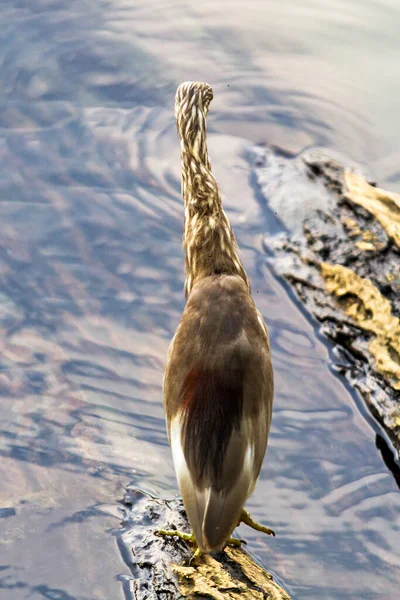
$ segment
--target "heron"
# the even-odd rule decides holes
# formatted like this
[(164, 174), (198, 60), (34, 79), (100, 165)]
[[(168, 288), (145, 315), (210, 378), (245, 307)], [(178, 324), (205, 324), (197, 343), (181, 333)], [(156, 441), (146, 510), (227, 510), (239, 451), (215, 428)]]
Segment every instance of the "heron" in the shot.
[(201, 82), (185, 82), (178, 87), (175, 100), (175, 115), (181, 147), (182, 193), (184, 204), (185, 295), (187, 301), (179, 324), (169, 347), (163, 383), (163, 399), (168, 434), (177, 480), (192, 532), (188, 534), (173, 530), (159, 530), (158, 535), (177, 536), (195, 545), (194, 564), (204, 554), (223, 550), (227, 545), (240, 546), (243, 541), (232, 537), (233, 530), (242, 522), (266, 534), (275, 535), (271, 529), (255, 522), (244, 508), (245, 502), (253, 492), (258, 479), (266, 450), (271, 423), (274, 387), (270, 345), (266, 324), (251, 295), (249, 280), (240, 257), (237, 241), (223, 208), (220, 190), (211, 168), (207, 144), (207, 115), (214, 92), (209, 84)]

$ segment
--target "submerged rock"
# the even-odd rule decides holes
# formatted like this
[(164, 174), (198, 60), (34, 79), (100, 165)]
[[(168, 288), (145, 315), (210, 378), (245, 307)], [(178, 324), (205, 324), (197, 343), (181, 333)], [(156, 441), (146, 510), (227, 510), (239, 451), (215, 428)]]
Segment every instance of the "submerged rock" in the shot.
[(336, 367), (361, 394), (371, 412), (389, 435), (399, 460), (400, 452), (400, 196), (378, 188), (355, 170), (347, 170), (338, 162), (318, 152), (307, 153), (293, 158), (278, 155), (267, 149), (257, 148), (252, 153), (253, 164), (259, 186), (268, 204), (283, 224), (281, 235), (264, 239), (275, 270), (292, 284), (300, 300), (314, 317), (321, 323), (321, 331), (335, 343), (340, 360)]
[(289, 596), (274, 582), (272, 576), (256, 563), (247, 552), (239, 548), (228, 548), (214, 556), (204, 555), (197, 567), (187, 566), (193, 554), (193, 548), (178, 538), (160, 538), (154, 533), (159, 529), (174, 529), (189, 532), (189, 528), (182, 502), (178, 500), (164, 500), (154, 497), (134, 488), (129, 487), (123, 501), (124, 509), (123, 529), (117, 532), (121, 553), (132, 574), (132, 578), (125, 579), (123, 583), (126, 598), (134, 600), (178, 600), (186, 598), (217, 600), (233, 600), (239, 598), (257, 600), (290, 600)]

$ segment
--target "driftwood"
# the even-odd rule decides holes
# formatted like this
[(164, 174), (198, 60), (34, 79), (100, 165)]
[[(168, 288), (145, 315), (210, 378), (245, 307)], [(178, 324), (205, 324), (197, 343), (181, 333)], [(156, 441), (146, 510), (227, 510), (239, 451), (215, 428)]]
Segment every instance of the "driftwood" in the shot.
[(132, 578), (124, 580), (126, 598), (137, 600), (178, 600), (184, 598), (219, 600), (249, 599), (254, 600), (290, 600), (289, 596), (275, 583), (271, 575), (256, 563), (246, 551), (238, 548), (226, 548), (224, 552), (204, 556), (197, 567), (187, 566), (193, 553), (193, 548), (178, 538), (160, 538), (154, 534), (159, 528), (174, 529), (190, 532), (182, 502), (178, 500), (168, 501), (152, 497), (139, 490), (129, 487), (123, 501), (124, 509), (123, 528), (117, 533), (121, 553), (132, 574)]
[(281, 221), (283, 230), (280, 235), (266, 238), (265, 242), (274, 269), (289, 281), (303, 304), (321, 324), (321, 332), (334, 341), (339, 359), (336, 366), (360, 392), (372, 414), (389, 435), (398, 460), (400, 453), (400, 196), (380, 189), (355, 171), (347, 170), (339, 163), (316, 152), (292, 158), (259, 147), (253, 154), (253, 161), (258, 183), (269, 207)]

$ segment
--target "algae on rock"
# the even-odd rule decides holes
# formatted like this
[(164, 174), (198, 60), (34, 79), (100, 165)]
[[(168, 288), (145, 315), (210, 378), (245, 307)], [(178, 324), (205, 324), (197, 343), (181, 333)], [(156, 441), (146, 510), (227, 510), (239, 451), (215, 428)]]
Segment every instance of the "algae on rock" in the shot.
[(346, 313), (350, 317), (364, 329), (376, 335), (369, 345), (369, 349), (375, 360), (376, 368), (385, 378), (390, 385), (396, 390), (400, 390), (400, 319), (392, 314), (392, 305), (369, 280), (360, 277), (351, 270), (341, 265), (333, 265), (322, 262), (321, 271), (326, 283), (327, 290), (338, 298)]

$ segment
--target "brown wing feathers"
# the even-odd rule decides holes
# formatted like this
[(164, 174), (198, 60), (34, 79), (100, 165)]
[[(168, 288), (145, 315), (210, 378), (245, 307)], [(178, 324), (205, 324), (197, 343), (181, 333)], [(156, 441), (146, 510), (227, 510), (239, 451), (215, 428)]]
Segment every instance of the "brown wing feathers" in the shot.
[(196, 368), (190, 371), (185, 379), (183, 388), (182, 431), (183, 450), (195, 487), (210, 487), (220, 492), (224, 483), (224, 461), (227, 449), (234, 430), (239, 430), (242, 415), (243, 393), (243, 384), (240, 372), (229, 370), (219, 372), (215, 370), (203, 370)]

